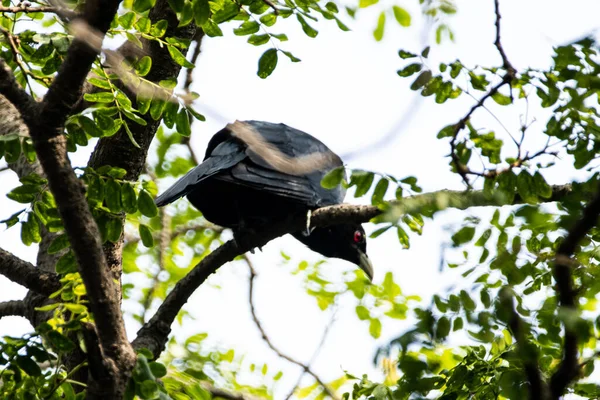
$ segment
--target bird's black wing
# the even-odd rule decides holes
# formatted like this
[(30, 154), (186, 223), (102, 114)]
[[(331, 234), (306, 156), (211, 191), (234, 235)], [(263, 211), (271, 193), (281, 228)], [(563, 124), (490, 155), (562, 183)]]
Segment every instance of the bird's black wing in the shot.
[(156, 205), (160, 207), (170, 203), (186, 195), (193, 190), (195, 185), (207, 178), (213, 176), (221, 171), (226, 170), (234, 166), (242, 160), (247, 157), (242, 146), (237, 141), (227, 140), (217, 145), (213, 150), (211, 155), (195, 168), (190, 171), (162, 194), (155, 200)]
[(316, 207), (342, 203), (345, 196), (345, 189), (340, 186), (333, 189), (326, 189), (321, 186), (321, 180), (329, 171), (343, 165), (342, 160), (324, 144), (309, 134), (286, 125), (259, 121), (244, 121), (250, 125), (268, 142), (288, 157), (296, 158), (316, 153), (325, 153), (329, 155), (328, 162), (311, 173), (300, 175), (291, 175), (278, 171), (261, 157), (249, 148), (245, 150), (248, 158), (234, 167), (231, 171), (218, 174), (215, 178), (229, 181), (262, 190), (266, 190), (278, 195), (297, 201), (312, 207)]

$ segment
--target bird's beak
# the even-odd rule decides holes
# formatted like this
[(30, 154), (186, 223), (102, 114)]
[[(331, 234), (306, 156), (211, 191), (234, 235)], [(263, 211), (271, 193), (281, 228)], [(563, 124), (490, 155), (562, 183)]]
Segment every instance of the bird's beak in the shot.
[(372, 264), (369, 258), (366, 254), (359, 250), (358, 249), (359, 257), (359, 266), (366, 274), (369, 279), (370, 282), (374, 281), (373, 280), (374, 272)]

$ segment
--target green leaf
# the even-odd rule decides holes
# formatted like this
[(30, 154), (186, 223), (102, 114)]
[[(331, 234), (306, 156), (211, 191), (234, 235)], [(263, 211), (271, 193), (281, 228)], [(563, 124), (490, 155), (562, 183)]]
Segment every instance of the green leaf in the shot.
[(252, 45), (259, 46), (264, 44), (268, 42), (270, 38), (270, 36), (266, 34), (262, 34), (260, 35), (252, 35), (248, 38), (247, 42)]
[(276, 23), (277, 19), (277, 15), (274, 14), (274, 13), (270, 13), (260, 17), (260, 22), (266, 26), (268, 27), (272, 26)]
[(156, 1), (157, 0), (134, 0), (133, 3), (133, 10), (137, 12), (138, 13), (143, 13), (151, 8), (155, 5)]
[(377, 25), (374, 31), (373, 30), (373, 35), (376, 41), (381, 41), (383, 37), (385, 28), (386, 17), (385, 12), (381, 12), (378, 19)]
[(58, 260), (55, 267), (57, 274), (64, 274), (77, 272), (77, 265), (75, 257), (72, 251), (69, 251)]
[(395, 5), (393, 7), (393, 12), (396, 19), (399, 24), (404, 27), (409, 27), (411, 24), (411, 15), (403, 8), (399, 6)]
[(436, 338), (439, 339), (443, 339), (447, 337), (450, 331), (450, 322), (448, 318), (444, 316), (443, 316), (437, 321), (436, 332)]
[(539, 196), (543, 198), (548, 199), (552, 197), (552, 189), (546, 181), (539, 171), (534, 174), (533, 179), (533, 185), (535, 193)]
[[(18, 138), (14, 140), (8, 140), (4, 142), (4, 155), (6, 163), (13, 163), (18, 160), (21, 153), (21, 140)], [(0, 138), (4, 137), (0, 135)], [(10, 136), (9, 134), (5, 136)]]
[(359, 0), (359, 8), (365, 8), (378, 3), (379, 0)]
[(185, 109), (181, 109), (177, 116), (176, 121), (176, 129), (179, 134), (183, 136), (189, 137), (191, 134), (191, 127), (190, 123), (189, 116)]
[(343, 166), (334, 169), (328, 172), (323, 178), (321, 182), (321, 186), (327, 189), (333, 189), (339, 185), (344, 181), (345, 177), (345, 170)]
[(257, 74), (260, 78), (264, 79), (268, 77), (273, 72), (276, 67), (278, 60), (278, 51), (272, 48), (265, 51), (260, 58), (258, 62), (258, 69)]
[(121, 187), (119, 183), (113, 179), (109, 179), (106, 184), (104, 188), (105, 188), (104, 196), (106, 205), (110, 211), (115, 212), (119, 212), (122, 210), (121, 199)]
[(535, 185), (533, 177), (526, 170), (522, 170), (517, 177), (517, 182), (516, 184), (518, 193), (524, 202), (531, 203), (537, 203), (537, 198), (535, 188), (534, 190)]
[(210, 9), (208, 0), (194, 0), (192, 4), (193, 14), (194, 12), (194, 18), (196, 25), (201, 26), (205, 24), (209, 19), (210, 13)]
[(398, 226), (397, 227), (397, 234), (399, 241), (402, 245), (404, 249), (408, 249), (410, 247), (409, 238), (408, 234), (406, 232), (402, 227)]
[(203, 30), (207, 36), (212, 37), (223, 36), (223, 33), (221, 29), (215, 22), (210, 19), (207, 22), (201, 26)]
[(374, 178), (374, 174), (370, 172), (359, 170), (354, 170), (352, 174), (350, 182), (350, 186), (356, 186), (355, 197), (357, 198), (362, 196), (366, 194), (369, 190), (373, 182)]
[(48, 248), (47, 252), (50, 254), (54, 254), (66, 248), (70, 245), (68, 237), (66, 234), (61, 234), (56, 237), (52, 242)]
[(155, 378), (161, 378), (167, 375), (167, 369), (165, 365), (161, 363), (157, 362), (150, 362), (149, 366)]
[(143, 76), (147, 75), (150, 71), (152, 66), (152, 59), (148, 56), (144, 56), (135, 64), (135, 68), (139, 76)]
[(152, 198), (148, 192), (144, 189), (139, 192), (138, 203), (138, 209), (143, 215), (151, 218), (155, 217), (158, 213), (158, 209)]
[(154, 37), (158, 38), (162, 38), (165, 34), (168, 27), (168, 21), (164, 19), (161, 19), (152, 25), (152, 27), (150, 31), (150, 34)]
[(34, 201), (37, 195), (41, 189), (39, 185), (26, 184), (15, 188), (8, 193), (7, 192), (7, 197), (12, 200), (24, 204)]
[(106, 224), (106, 239), (113, 243), (117, 243), (120, 239), (123, 228), (123, 224), (120, 218), (110, 218)]
[(400, 58), (403, 59), (407, 59), (417, 57), (417, 55), (413, 53), (409, 52), (406, 51), (401, 49), (398, 53)]
[(55, 330), (51, 330), (47, 332), (46, 331), (45, 335), (48, 340), (58, 351), (67, 353), (73, 351), (76, 347), (74, 343), (67, 337), (59, 332)]
[(381, 178), (377, 184), (374, 191), (372, 196), (371, 201), (373, 205), (377, 205), (383, 202), (383, 199), (388, 189), (389, 185), (389, 181), (385, 178)]
[(298, 13), (297, 18), (301, 25), (302, 29), (306, 35), (312, 38), (314, 38), (318, 35), (318, 31), (317, 31), (308, 24), (302, 15)]
[(21, 223), (21, 240), (27, 247), (33, 243), (40, 243), (41, 239), (40, 229), (38, 221), (34, 213), (30, 212), (29, 211), (27, 220)]
[[(193, 21), (194, 17), (193, 7), (191, 1), (184, 1), (183, 4), (181, 11), (179, 13), (179, 23), (178, 27), (183, 27), (188, 25)], [(207, 31), (202, 27), (205, 32)]]
[(139, 232), (142, 243), (144, 246), (149, 248), (153, 246), (154, 244), (153, 236), (149, 227), (143, 224), (139, 224)]
[(235, 35), (239, 36), (243, 36), (253, 34), (259, 31), (260, 27), (259, 23), (255, 21), (246, 21), (239, 26), (239, 27), (234, 29), (233, 31)]
[(186, 68), (193, 68), (194, 66), (195, 65), (188, 61), (178, 48), (172, 45), (168, 45), (167, 47), (170, 55), (177, 64)]
[(371, 319), (370, 322), (369, 328), (369, 332), (372, 337), (376, 339), (380, 337), (382, 325), (379, 319)]
[(411, 83), (410, 89), (415, 91), (421, 88), (430, 82), (432, 78), (432, 73), (430, 70), (426, 70), (422, 72), (421, 72), (412, 84)]
[[(123, 126), (125, 129), (127, 134), (130, 141), (135, 147), (140, 148), (139, 144), (138, 144), (133, 135), (133, 133), (130, 129), (128, 123), (125, 121), (123, 121)], [(144, 123), (145, 125), (145, 120)]]
[(359, 319), (362, 320), (366, 320), (370, 319), (370, 313), (368, 309), (362, 305), (358, 305), (357, 307), (356, 305), (356, 313)]
[(135, 13), (130, 11), (117, 18), (119, 23), (124, 29), (128, 30), (132, 28), (134, 20), (135, 20)]
[(293, 55), (292, 53), (288, 51), (280, 50), (283, 54), (287, 56), (292, 62), (300, 62), (301, 60)]
[(170, 6), (175, 13), (181, 13), (184, 8), (185, 2), (184, 0), (168, 0), (168, 2)]
[(16, 364), (24, 371), (31, 376), (38, 376), (42, 373), (41, 369), (37, 363), (32, 358), (25, 356), (17, 355), (16, 360)]
[(121, 190), (121, 201), (123, 209), (126, 213), (131, 214), (137, 212), (137, 197), (134, 189), (132, 185), (127, 182), (122, 185)]
[(89, 102), (108, 103), (112, 103), (115, 99), (114, 94), (111, 92), (98, 92), (94, 93), (88, 93), (84, 94), (84, 99)]
[(511, 103), (511, 98), (499, 92), (497, 92), (492, 95), (492, 98), (497, 104), (502, 105), (510, 105)]
[(453, 245), (456, 247), (466, 243), (472, 240), (474, 236), (475, 232), (475, 228), (470, 226), (466, 226), (464, 227), (463, 227), (457, 232), (453, 235), (452, 236)]

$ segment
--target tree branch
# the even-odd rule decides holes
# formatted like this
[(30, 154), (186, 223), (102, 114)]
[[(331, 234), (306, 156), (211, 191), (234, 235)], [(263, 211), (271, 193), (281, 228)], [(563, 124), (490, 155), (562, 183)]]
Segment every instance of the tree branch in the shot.
[(34, 7), (30, 6), (25, 3), (20, 3), (16, 6), (0, 7), (0, 13), (39, 13), (37, 12), (46, 13), (52, 13), (56, 14), (63, 19), (73, 19), (77, 17), (77, 13), (73, 12), (73, 11), (66, 8), (50, 6), (38, 6)]
[(10, 103), (12, 103), (19, 112), (25, 123), (28, 126), (35, 121), (39, 108), (38, 104), (33, 99), (24, 89), (19, 86), (8, 66), (2, 58), (0, 58), (0, 94), (4, 96)]
[(0, 318), (8, 316), (15, 316), (26, 317), (26, 310), (25, 303), (21, 300), (11, 300), (13, 301), (0, 302)]
[(527, 337), (528, 326), (520, 317), (515, 309), (512, 296), (508, 289), (502, 289), (499, 295), (500, 303), (504, 309), (508, 314), (508, 325), (512, 334), (515, 338), (518, 353), (523, 364), (525, 373), (529, 382), (529, 398), (532, 400), (544, 400), (548, 398), (547, 388), (541, 374), (538, 364), (538, 356), (537, 351), (529, 341)]
[[(64, 130), (64, 123), (80, 95), (83, 84), (99, 51), (77, 36), (69, 48), (66, 58), (43, 100), (38, 117), (35, 121), (27, 121), (39, 161), (43, 168), (79, 267), (79, 271), (86, 287), (90, 310), (94, 317), (100, 345), (104, 356), (106, 369), (101, 381), (91, 381), (89, 398), (120, 398), (137, 358), (128, 342), (120, 307), (120, 299), (114, 280), (108, 269), (102, 245), (100, 232), (88, 206), (82, 182), (76, 176), (68, 158)], [(86, 1), (84, 15), (89, 29), (104, 35), (108, 29), (120, 4), (120, 0)]]
[(499, 0), (494, 0), (495, 10), (495, 14), (496, 18), (495, 20), (496, 34), (496, 38), (494, 43), (501, 57), (503, 62), (503, 66), (507, 73), (513, 77), (516, 72), (515, 68), (511, 64), (505, 52), (501, 43), (501, 37), (500, 24), (501, 16), (499, 6)]
[(200, 382), (200, 385), (206, 390), (211, 393), (212, 397), (216, 399), (233, 400), (258, 400), (258, 398), (248, 394), (231, 392), (217, 387), (207, 382)]
[(0, 273), (12, 281), (38, 293), (43, 294), (47, 296), (60, 289), (61, 286), (58, 275), (53, 273), (44, 271), (6, 251), (0, 248)]
[[(132, 343), (135, 349), (147, 348), (157, 357), (162, 351), (170, 333), (170, 327), (179, 312), (196, 289), (213, 273), (226, 263), (254, 248), (263, 246), (270, 241), (287, 233), (299, 231), (306, 228), (306, 221), (304, 215), (290, 216), (290, 220), (271, 226), (268, 231), (258, 232), (245, 240), (242, 246), (232, 240), (228, 241), (204, 258), (183, 278), (178, 282), (154, 315), (138, 332), (137, 336)], [(517, 195), (510, 203), (501, 203), (498, 198), (490, 197), (479, 191), (458, 192), (444, 191), (428, 193), (390, 203), (390, 221), (407, 212), (416, 212), (420, 209), (434, 205), (440, 209), (451, 208), (464, 209), (477, 206), (496, 206), (523, 203)], [(311, 218), (311, 227), (327, 226), (347, 222), (367, 222), (384, 212), (375, 206), (342, 204), (320, 208), (313, 212)], [(553, 197), (548, 201), (559, 201), (571, 193), (571, 185), (557, 185), (553, 187)], [(465, 196), (468, 201), (460, 199)]]
[[(577, 298), (572, 275), (572, 269), (577, 262), (571, 258), (581, 241), (593, 227), (597, 225), (600, 209), (600, 186), (598, 192), (585, 208), (581, 217), (570, 230), (558, 248), (554, 262), (553, 275), (556, 282), (556, 290), (559, 300), (560, 307), (569, 314), (577, 314)], [(557, 399), (562, 396), (566, 388), (579, 373), (577, 333), (573, 321), (565, 320), (563, 322), (565, 333), (563, 348), (563, 358), (558, 368), (551, 377), (550, 386), (552, 398)]]
[(263, 339), (270, 349), (276, 353), (280, 357), (300, 367), (305, 372), (312, 376), (316, 381), (332, 399), (340, 399), (331, 388), (311, 369), (309, 365), (301, 362), (284, 353), (273, 344), (257, 316), (254, 301), (254, 281), (256, 277), (256, 271), (249, 257), (245, 254), (244, 259), (248, 266), (250, 274), (249, 279), (249, 293), (248, 291), (250, 309), (252, 318)]

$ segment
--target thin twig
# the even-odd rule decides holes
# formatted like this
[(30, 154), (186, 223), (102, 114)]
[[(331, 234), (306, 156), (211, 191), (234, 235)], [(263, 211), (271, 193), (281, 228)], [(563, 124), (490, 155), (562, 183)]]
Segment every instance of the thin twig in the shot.
[(501, 35), (500, 24), (501, 16), (499, 6), (499, 0), (494, 0), (495, 8), (495, 13), (496, 17), (495, 21), (496, 33), (496, 38), (494, 43), (501, 57), (503, 62), (503, 66), (507, 73), (514, 77), (516, 71), (510, 62), (505, 52), (501, 43)]
[(305, 364), (284, 353), (276, 347), (274, 345), (268, 336), (257, 315), (254, 302), (254, 281), (256, 277), (256, 271), (249, 256), (246, 253), (243, 257), (248, 266), (250, 275), (249, 278), (249, 302), (252, 319), (261, 334), (262, 338), (271, 350), (275, 352), (280, 357), (302, 368), (302, 370), (312, 376), (325, 391), (330, 398), (338, 399), (334, 391), (310, 368), (310, 364)]
[[(320, 341), (311, 358), (307, 364), (310, 367), (315, 361), (321, 350), (322, 349), (332, 327), (335, 322), (336, 316), (336, 309), (333, 310), (331, 318), (329, 322), (326, 326), (324, 330)], [(303, 376), (304, 378), (305, 371), (302, 371), (299, 376), (297, 381), (288, 394), (284, 400), (289, 400), (294, 394), (297, 389), (301, 383)]]

